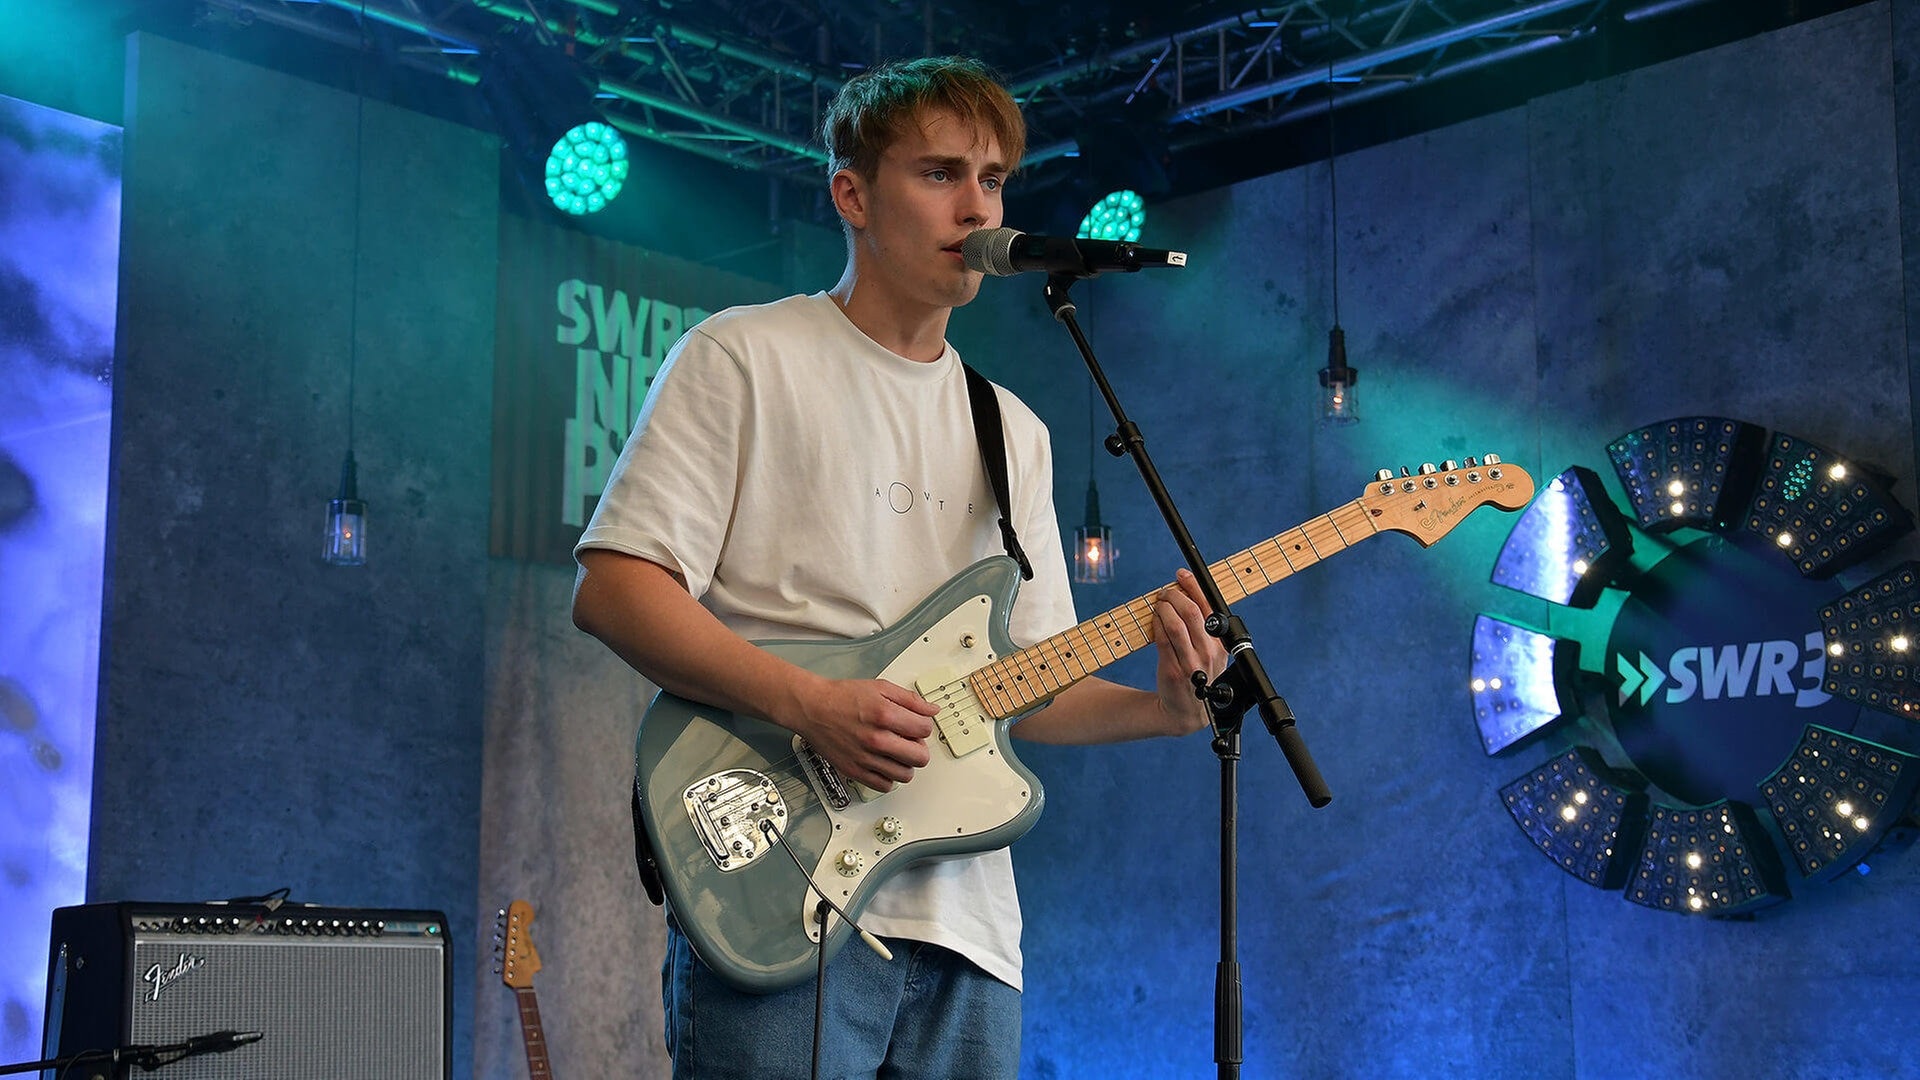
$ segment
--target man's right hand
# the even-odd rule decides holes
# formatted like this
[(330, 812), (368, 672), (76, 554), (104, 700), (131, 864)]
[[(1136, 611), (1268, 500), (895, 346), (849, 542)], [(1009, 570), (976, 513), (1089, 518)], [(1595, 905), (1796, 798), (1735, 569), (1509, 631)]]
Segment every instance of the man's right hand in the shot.
[(883, 793), (891, 790), (894, 784), (910, 782), (914, 771), (930, 762), (929, 738), (934, 734), (931, 719), (939, 708), (913, 691), (884, 680), (832, 680), (823, 678), (799, 694), (798, 713), (787, 725), (838, 770), (842, 777)]

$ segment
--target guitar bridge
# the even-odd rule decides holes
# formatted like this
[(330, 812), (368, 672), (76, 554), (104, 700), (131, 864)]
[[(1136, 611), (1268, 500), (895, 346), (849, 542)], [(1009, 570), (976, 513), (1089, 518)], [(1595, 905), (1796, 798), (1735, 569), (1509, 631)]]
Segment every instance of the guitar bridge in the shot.
[(747, 769), (733, 769), (710, 775), (691, 784), (683, 791), (683, 804), (694, 827), (718, 869), (724, 872), (742, 869), (770, 850), (774, 844), (762, 832), (762, 824), (769, 821), (784, 832), (787, 816), (786, 805), (773, 781), (763, 774)]

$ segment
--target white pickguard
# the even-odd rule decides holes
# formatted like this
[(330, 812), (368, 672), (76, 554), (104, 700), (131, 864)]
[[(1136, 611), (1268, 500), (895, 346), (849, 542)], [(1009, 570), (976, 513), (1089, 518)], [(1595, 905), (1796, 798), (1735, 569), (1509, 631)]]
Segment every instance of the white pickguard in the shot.
[[(956, 673), (937, 698), (932, 687), (920, 691), (931, 700), (946, 701), (930, 742), (931, 762), (885, 795), (862, 791), (844, 811), (822, 806), (833, 823), (834, 837), (812, 874), (817, 887), (839, 904), (847, 901), (877, 867), (900, 856), (913, 842), (977, 835), (1006, 824), (1024, 809), (1034, 795), (1026, 779), (1006, 764), (996, 740), (958, 758), (939, 737), (939, 721), (956, 719), (948, 710), (970, 710), (970, 724), (991, 731), (996, 721), (984, 715), (963, 676), (997, 659), (989, 643), (990, 598), (982, 594), (964, 601), (899, 655), (878, 677), (905, 687), (917, 687), (920, 675), (931, 670)], [(814, 917), (815, 899), (802, 893), (799, 916), (811, 939), (819, 940), (821, 929)], [(883, 818), (898, 822), (898, 837), (891, 843), (883, 843), (878, 830)], [(857, 852), (861, 865), (851, 873), (841, 873), (843, 853)]]

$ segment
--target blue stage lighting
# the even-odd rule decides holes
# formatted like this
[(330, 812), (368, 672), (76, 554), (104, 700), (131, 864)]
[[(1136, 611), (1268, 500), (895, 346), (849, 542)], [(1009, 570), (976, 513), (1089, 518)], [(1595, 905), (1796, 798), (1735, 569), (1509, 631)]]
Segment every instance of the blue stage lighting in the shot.
[(1789, 898), (1777, 853), (1752, 811), (1743, 803), (1723, 800), (1703, 807), (1692, 808), (1655, 804), (1650, 809), (1646, 838), (1638, 856), (1636, 872), (1626, 891), (1627, 899), (1654, 909), (1719, 916), (1744, 914)]
[(1640, 527), (1655, 534), (1683, 526), (1715, 528), (1737, 520), (1751, 496), (1753, 482), (1765, 453), (1767, 430), (1758, 426), (1719, 417), (1689, 417), (1647, 426), (1617, 438), (1607, 450)]
[(1862, 862), (1885, 832), (1907, 809), (1920, 782), (1920, 771), (1913, 756), (1846, 734), (1809, 724), (1799, 745), (1777, 772), (1758, 786), (1803, 876), (1817, 880), (1830, 880)]
[(1589, 607), (1631, 554), (1632, 543), (1625, 518), (1607, 497), (1597, 473), (1576, 465), (1550, 481), (1517, 520), (1495, 562), (1491, 581), (1553, 603)]
[(1874, 709), (1909, 718), (1920, 718), (1920, 682), (1914, 661), (1920, 650), (1920, 565), (1909, 561), (1825, 606), (1820, 613), (1827, 652), (1825, 691)]
[(1501, 788), (1501, 796), (1512, 817), (1532, 842), (1566, 872), (1596, 887), (1616, 889), (1624, 885), (1633, 866), (1630, 856), (1640, 845), (1650, 799), (1641, 791), (1645, 781), (1637, 775), (1605, 765), (1598, 752), (1589, 747), (1577, 746)]
[(1788, 556), (1806, 578), (1827, 578), (1881, 550), (1913, 529), (1912, 517), (1892, 498), (1884, 479), (1826, 449), (1792, 436), (1774, 435), (1746, 521), (1747, 530), (1765, 537)]
[(1496, 755), (1563, 717), (1580, 713), (1581, 705), (1574, 682), (1578, 669), (1579, 643), (1555, 638), (1485, 614), (1476, 617), (1473, 634), (1470, 692), (1477, 723), (1486, 753)]

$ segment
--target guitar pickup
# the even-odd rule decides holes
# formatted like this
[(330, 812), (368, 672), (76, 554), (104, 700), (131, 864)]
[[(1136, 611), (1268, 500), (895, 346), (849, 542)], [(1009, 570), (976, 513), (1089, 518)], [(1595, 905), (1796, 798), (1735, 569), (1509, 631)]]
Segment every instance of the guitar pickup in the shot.
[(940, 706), (940, 710), (933, 719), (938, 734), (955, 758), (961, 758), (991, 744), (993, 740), (992, 726), (981, 710), (971, 689), (960, 675), (949, 666), (929, 669), (916, 679), (915, 688), (926, 699)]

